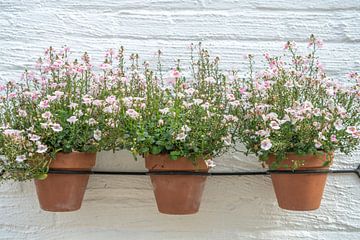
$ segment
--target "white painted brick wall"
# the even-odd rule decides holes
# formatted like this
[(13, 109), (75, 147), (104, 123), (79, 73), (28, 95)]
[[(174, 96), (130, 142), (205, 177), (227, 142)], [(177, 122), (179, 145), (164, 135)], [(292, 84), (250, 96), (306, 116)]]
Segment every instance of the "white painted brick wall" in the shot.
[[(265, 1), (209, 0), (190, 1), (186, 0), (173, 1), (169, 0), (101, 0), (76, 1), (72, 0), (32, 0), (28, 1), (10, 0), (0, 0), (0, 81), (19, 79), (23, 66), (30, 67), (44, 48), (50, 45), (57, 47), (66, 44), (79, 51), (88, 50), (95, 60), (99, 62), (106, 48), (124, 46), (131, 52), (136, 51), (150, 59), (158, 48), (165, 50), (165, 60), (170, 64), (175, 56), (184, 59), (188, 57), (187, 45), (191, 42), (203, 41), (214, 53), (222, 56), (223, 65), (230, 69), (244, 63), (242, 55), (251, 52), (257, 54), (266, 51), (272, 53), (280, 50), (284, 41), (290, 39), (303, 43), (305, 38), (312, 32), (325, 40), (325, 47), (320, 54), (325, 65), (331, 75), (340, 79), (350, 70), (360, 70), (360, 0), (327, 0), (303, 1), (269, 0)], [(199, 214), (190, 216), (170, 216), (158, 214), (149, 179), (145, 177), (115, 176), (92, 176), (81, 211), (71, 213), (47, 213), (39, 209), (33, 183), (8, 183), (0, 186), (0, 239), (32, 240), (43, 239), (53, 240), (58, 239), (205, 239), (343, 239), (360, 240), (360, 179), (353, 175), (330, 175), (321, 208), (313, 212), (289, 212), (278, 208), (269, 177), (256, 176), (232, 177), (209, 177)], [(103, 153), (99, 155), (97, 169), (110, 170), (145, 170), (143, 161), (134, 162), (125, 151), (117, 154)], [(215, 171), (257, 170), (261, 168), (254, 157), (247, 158), (240, 154), (230, 154), (216, 160), (218, 166)], [(360, 161), (360, 155), (358, 151), (351, 158), (337, 154), (334, 168), (355, 168)]]

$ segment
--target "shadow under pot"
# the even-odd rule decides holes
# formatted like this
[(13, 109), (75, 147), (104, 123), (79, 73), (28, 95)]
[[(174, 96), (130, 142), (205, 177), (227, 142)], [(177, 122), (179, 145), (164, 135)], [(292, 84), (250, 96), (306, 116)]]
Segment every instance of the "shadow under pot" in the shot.
[[(204, 189), (207, 177), (206, 176), (186, 175), (150, 175), (151, 180), (159, 212), (166, 214), (182, 215), (187, 214), (193, 214), (198, 212), (200, 206), (202, 194)], [(185, 158), (180, 158), (176, 160), (171, 160), (168, 154), (161, 154), (157, 155), (147, 155), (145, 158), (145, 164), (149, 172), (174, 171), (199, 172), (208, 172), (209, 169), (204, 160), (200, 160), (196, 166), (189, 160)]]
[[(90, 175), (72, 174), (48, 174), (47, 178), (43, 180), (34, 180), (39, 201), (40, 206), (44, 211), (59, 212), (75, 211), (81, 208), (82, 201), (84, 196), (88, 181)], [(59, 170), (74, 170), (83, 171), (90, 170), (94, 167), (96, 160), (96, 153), (73, 152), (71, 153), (57, 153), (55, 159), (50, 162), (50, 169)]]
[[(305, 211), (315, 210), (319, 208), (321, 203), (323, 193), (327, 178), (328, 173), (306, 174), (294, 174), (270, 173), (274, 189), (277, 199), (279, 207), (286, 210)], [(288, 168), (292, 166), (296, 160), (302, 166), (295, 170), (328, 170), (333, 159), (333, 153), (327, 159), (327, 154), (323, 152), (315, 155), (298, 155), (294, 153), (288, 153), (285, 158), (281, 163), (281, 167), (276, 170), (291, 170)], [(269, 166), (276, 161), (276, 157), (274, 155), (270, 155), (267, 163)], [(331, 161), (327, 166), (324, 166), (324, 162)]]

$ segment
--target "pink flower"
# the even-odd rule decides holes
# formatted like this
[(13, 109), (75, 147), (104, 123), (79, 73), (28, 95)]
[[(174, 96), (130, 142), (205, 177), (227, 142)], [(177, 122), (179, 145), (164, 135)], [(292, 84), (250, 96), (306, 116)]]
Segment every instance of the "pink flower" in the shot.
[(73, 124), (77, 122), (78, 120), (79, 119), (75, 116), (71, 116), (71, 117), (67, 119), (67, 123), (68, 122), (71, 124)]
[(69, 106), (70, 109), (76, 109), (78, 105), (77, 103), (70, 103)]
[(60, 91), (55, 91), (54, 94), (58, 99), (62, 97), (63, 95), (64, 97), (64, 92)]
[(336, 137), (336, 135), (331, 135), (330, 139), (332, 143), (333, 142), (337, 142), (338, 141)]
[(26, 160), (26, 156), (24, 155), (19, 155), (21, 156), (17, 156), (15, 160), (16, 162), (21, 163), (25, 161)]
[(48, 111), (44, 112), (42, 115), (41, 114), (42, 118), (46, 119), (50, 119), (52, 116), (51, 112)]
[(270, 127), (275, 130), (279, 130), (280, 129), (280, 125), (277, 123), (279, 122), (273, 121), (270, 122)]
[(104, 100), (109, 104), (114, 104), (116, 101), (116, 97), (112, 95), (113, 96), (109, 96)]
[(322, 144), (322, 143), (315, 139), (315, 141), (314, 139), (315, 146), (317, 149), (321, 148)]
[(267, 139), (262, 140), (261, 143), (261, 149), (265, 150), (265, 151), (269, 150), (272, 146), (272, 144), (270, 140), (270, 139), (267, 138)]
[(170, 76), (174, 78), (180, 78), (181, 76), (181, 74), (178, 70), (174, 69), (170, 71)]
[(61, 132), (63, 129), (60, 124), (51, 124), (51, 127), (54, 132)]
[(350, 134), (353, 134), (357, 132), (357, 128), (354, 126), (349, 126), (348, 128), (347, 126), (346, 132)]
[(40, 108), (43, 109), (49, 108), (49, 101), (48, 100), (44, 100), (40, 102), (39, 105)]
[(140, 116), (138, 112), (137, 112), (133, 109), (129, 109), (126, 111), (126, 115), (133, 119), (136, 119)]
[(29, 135), (30, 139), (29, 137), (30, 141), (36, 142), (40, 140), (40, 136), (33, 134), (31, 134)]
[(194, 94), (196, 90), (193, 88), (189, 88), (185, 90), (185, 92), (186, 94), (191, 96), (192, 95)]
[(93, 101), (93, 105), (99, 107), (102, 105), (103, 101), (101, 100), (97, 100), (97, 99)]
[(47, 147), (46, 145), (40, 144), (37, 146), (37, 151), (36, 152), (41, 154), (46, 152), (48, 148)]
[(106, 63), (102, 63), (100, 66), (101, 69), (105, 71), (108, 70), (112, 69), (112, 66), (110, 64)]
[(27, 112), (24, 110), (20, 109), (19, 111), (18, 109), (19, 116), (22, 117), (26, 117), (27, 116)]

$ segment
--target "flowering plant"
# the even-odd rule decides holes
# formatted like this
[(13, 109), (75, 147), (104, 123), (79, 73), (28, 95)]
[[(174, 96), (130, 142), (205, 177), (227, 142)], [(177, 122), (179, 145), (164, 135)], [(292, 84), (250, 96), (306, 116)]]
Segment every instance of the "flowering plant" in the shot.
[[(6, 160), (1, 163), (3, 168), (10, 160), (26, 170), (25, 165), (28, 171), (24, 176), (31, 176), (31, 173), (37, 169), (42, 172), (46, 170), (50, 161), (48, 155), (54, 157), (57, 152), (96, 152), (109, 147), (111, 138), (104, 137), (111, 131), (111, 118), (104, 112), (103, 101), (97, 97), (101, 91), (98, 76), (93, 73), (89, 57), (86, 53), (82, 56), (82, 61), (71, 60), (69, 56), (69, 48), (65, 47), (58, 52), (51, 47), (45, 51), (45, 56), (38, 59), (36, 66), (39, 71), (39, 75), (26, 70), (20, 83), (9, 82), (4, 86), (0, 86), (1, 124), (3, 130), (1, 134), (3, 155)], [(18, 146), (10, 146), (13, 142), (18, 142)], [(16, 134), (6, 134), (10, 131), (15, 131)], [(43, 161), (44, 156), (49, 161)]]
[(179, 61), (176, 66), (169, 73), (164, 74), (161, 68), (160, 50), (157, 70), (152, 70), (146, 61), (142, 69), (138, 63), (138, 54), (131, 55), (132, 64), (129, 71), (125, 73), (121, 69), (123, 60), (122, 55), (118, 57), (119, 61), (118, 67), (115, 75), (119, 78), (120, 83), (115, 85), (113, 89), (120, 107), (118, 115), (119, 128), (126, 148), (130, 150), (134, 155), (163, 154), (168, 154), (171, 159), (175, 160), (181, 157), (185, 157), (192, 160), (194, 164), (201, 159), (209, 159), (224, 152), (233, 143), (230, 131), (237, 122), (237, 117), (228, 114), (230, 101), (226, 99), (227, 88), (226, 77), (218, 69), (219, 59), (210, 60), (208, 52), (199, 46), (199, 54), (197, 59), (192, 58), (192, 76), (186, 76), (181, 69)]
[[(338, 149), (342, 152), (349, 153), (356, 148), (359, 143), (360, 137), (359, 125), (360, 121), (360, 77), (355, 73), (350, 75), (357, 80), (357, 84), (350, 86), (342, 85), (333, 81), (327, 77), (315, 53), (322, 46), (322, 42), (312, 35), (309, 40), (309, 47), (311, 51), (308, 55), (302, 56), (297, 54), (295, 42), (287, 42), (285, 48), (290, 54), (290, 61), (284, 57), (271, 57), (265, 53), (265, 57), (270, 67), (254, 76), (252, 67), (254, 59), (250, 55), (250, 62), (251, 70), (249, 79), (236, 79), (234, 88), (242, 91), (237, 91), (237, 96), (243, 103), (236, 111), (237, 115), (243, 122), (238, 132), (238, 136), (245, 145), (248, 153), (254, 153), (259, 156), (261, 161), (266, 161), (270, 154), (275, 154), (278, 160), (271, 167), (278, 167), (286, 153), (293, 152), (300, 154), (314, 154), (319, 151), (330, 153)], [(329, 163), (332, 159), (327, 159), (325, 165)]]

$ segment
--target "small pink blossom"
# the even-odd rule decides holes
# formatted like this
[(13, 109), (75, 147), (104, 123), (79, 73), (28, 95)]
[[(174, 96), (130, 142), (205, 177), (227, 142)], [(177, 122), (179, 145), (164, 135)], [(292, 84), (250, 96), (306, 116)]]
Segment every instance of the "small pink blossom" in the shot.
[(46, 119), (50, 119), (52, 116), (51, 112), (48, 111), (44, 112), (42, 115), (41, 114), (42, 118)]
[(48, 149), (46, 145), (40, 144), (37, 146), (37, 151), (36, 152), (41, 154), (46, 152)]
[(78, 120), (79, 119), (75, 116), (71, 116), (71, 117), (67, 119), (67, 123), (68, 122), (71, 124), (73, 124), (77, 122)]
[(338, 141), (336, 135), (333, 134), (333, 136), (332, 134), (330, 138), (331, 142), (337, 142)]
[(270, 140), (270, 139), (267, 138), (267, 139), (262, 140), (261, 143), (261, 149), (266, 150), (264, 151), (268, 151), (270, 148), (271, 150), (272, 144)]
[(51, 124), (51, 127), (54, 132), (61, 132), (63, 129), (60, 124)]
[(216, 166), (215, 162), (213, 160), (209, 159), (207, 160), (205, 160), (205, 162), (207, 166), (207, 167), (212, 168)]
[(280, 127), (279, 123), (275, 121), (271, 121), (270, 123), (270, 127), (275, 130), (279, 130), (280, 128)]
[(181, 74), (178, 70), (174, 69), (170, 71), (170, 76), (174, 78), (180, 78), (181, 76)]
[(353, 134), (357, 132), (357, 128), (354, 126), (349, 126), (348, 128), (347, 126), (346, 132), (350, 134)]
[(138, 112), (133, 109), (129, 109), (126, 111), (126, 115), (133, 119), (137, 119), (140, 115)]
[(24, 155), (20, 155), (16, 157), (15, 161), (19, 163), (21, 163), (25, 161), (26, 160), (26, 156)]

